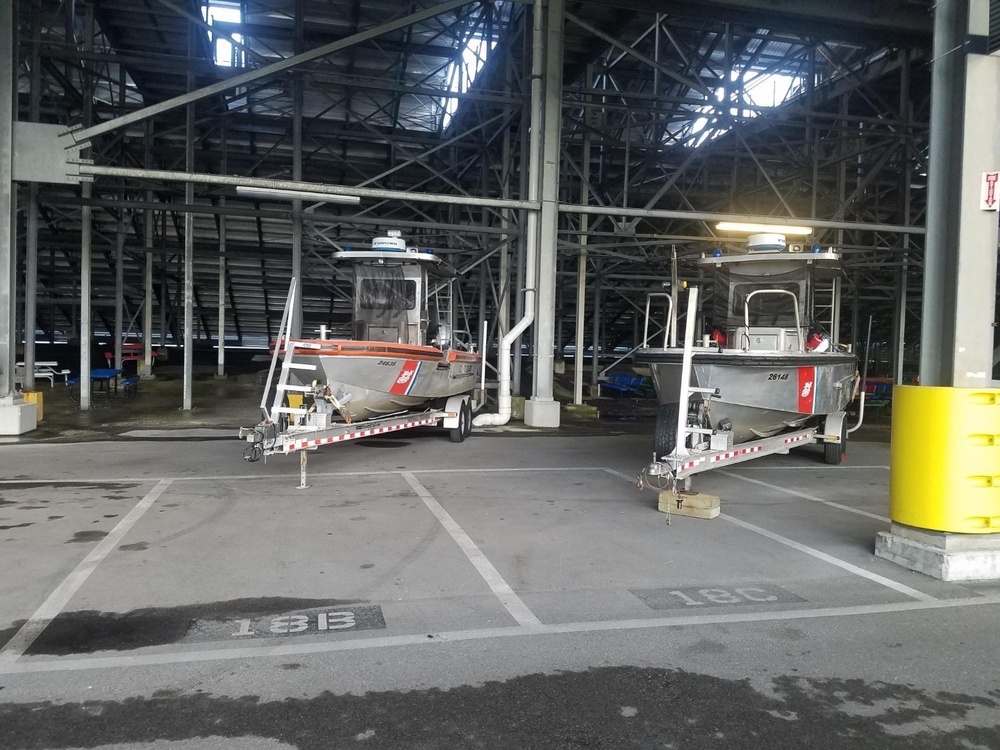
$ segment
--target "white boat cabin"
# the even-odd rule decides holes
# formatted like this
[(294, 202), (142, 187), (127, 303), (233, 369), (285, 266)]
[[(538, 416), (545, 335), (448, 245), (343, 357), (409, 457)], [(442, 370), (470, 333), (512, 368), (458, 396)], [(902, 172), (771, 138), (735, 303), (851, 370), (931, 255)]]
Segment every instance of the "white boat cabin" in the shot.
[(390, 236), (375, 238), (371, 250), (341, 250), (332, 254), (333, 261), (352, 264), (354, 291), (352, 318), (352, 338), (357, 341), (376, 341), (419, 346), (428, 345), (444, 350), (455, 347), (451, 306), (452, 282), (457, 272), (434, 253), (407, 246), (397, 233), (390, 232)]
[(834, 282), (840, 275), (840, 256), (832, 251), (790, 252), (781, 250), (741, 254), (704, 256), (697, 261), (698, 265), (713, 274), (713, 295), (704, 309), (704, 331), (710, 342), (721, 347), (746, 351), (791, 352), (824, 351), (830, 347), (829, 331), (835, 329), (838, 285)]

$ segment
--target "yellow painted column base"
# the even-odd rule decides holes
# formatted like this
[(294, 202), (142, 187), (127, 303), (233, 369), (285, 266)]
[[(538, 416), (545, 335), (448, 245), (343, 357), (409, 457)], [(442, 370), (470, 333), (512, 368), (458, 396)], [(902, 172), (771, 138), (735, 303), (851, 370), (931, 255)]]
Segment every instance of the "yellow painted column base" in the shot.
[(920, 529), (968, 534), (1000, 534), (1000, 389), (917, 386), (896, 386), (893, 391), (890, 472), (890, 516), (893, 522)]

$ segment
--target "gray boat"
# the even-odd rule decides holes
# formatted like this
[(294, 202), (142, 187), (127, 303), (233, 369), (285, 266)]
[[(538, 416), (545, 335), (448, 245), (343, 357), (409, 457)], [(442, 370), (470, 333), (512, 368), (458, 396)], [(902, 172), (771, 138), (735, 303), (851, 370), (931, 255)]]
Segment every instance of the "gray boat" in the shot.
[(446, 403), (448, 397), (473, 391), (481, 381), (482, 355), (471, 351), (471, 341), (454, 330), (451, 321), (451, 283), (456, 271), (435, 254), (407, 247), (396, 231), (374, 240), (372, 250), (344, 250), (333, 253), (334, 263), (350, 265), (354, 282), (352, 337), (331, 339), (323, 328), (318, 338), (294, 340), (292, 380), (317, 391), (311, 395), (328, 400), (346, 421), (355, 422)]
[[(691, 442), (712, 432), (727, 436), (734, 445), (813, 425), (822, 425), (826, 415), (844, 411), (854, 397), (858, 382), (858, 360), (848, 347), (833, 343), (816, 315), (817, 303), (822, 296), (833, 319), (837, 287), (833, 282), (840, 274), (840, 256), (833, 251), (790, 252), (780, 247), (754, 248), (752, 237), (749, 252), (738, 254), (712, 254), (698, 259), (697, 265), (713, 276), (713, 294), (709, 305), (703, 311), (701, 336), (691, 344), (688, 414), (687, 424), (695, 430)], [(660, 406), (655, 430), (654, 449), (658, 458), (675, 452), (682, 395), (683, 344), (671, 346), (668, 323), (661, 347), (645, 345), (636, 352), (636, 363), (650, 368)], [(845, 444), (827, 443), (829, 463), (839, 463)]]

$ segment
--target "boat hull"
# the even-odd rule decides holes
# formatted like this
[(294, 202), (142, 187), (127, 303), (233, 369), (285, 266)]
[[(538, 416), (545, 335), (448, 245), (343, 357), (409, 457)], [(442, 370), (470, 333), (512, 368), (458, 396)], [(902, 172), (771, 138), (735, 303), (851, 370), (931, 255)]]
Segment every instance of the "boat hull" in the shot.
[[(695, 349), (692, 360), (691, 386), (718, 389), (720, 395), (709, 400), (710, 427), (717, 429), (731, 422), (734, 442), (743, 442), (772, 435), (818, 421), (818, 417), (846, 409), (854, 395), (857, 371), (857, 356), (846, 352), (814, 353), (777, 352), (773, 354), (735, 350), (700, 350)], [(636, 354), (636, 362), (650, 368), (658, 399), (661, 404), (677, 403), (680, 397), (683, 349), (641, 349)]]
[(295, 365), (308, 365), (313, 369), (294, 369), (291, 377), (302, 385), (311, 385), (314, 380), (328, 385), (333, 395), (354, 422), (403, 411), (418, 409), (455, 395), (471, 392), (479, 385), (482, 364), (480, 355), (453, 350), (443, 351), (434, 347), (397, 345), (382, 342), (340, 341), (296, 342), (294, 357)]

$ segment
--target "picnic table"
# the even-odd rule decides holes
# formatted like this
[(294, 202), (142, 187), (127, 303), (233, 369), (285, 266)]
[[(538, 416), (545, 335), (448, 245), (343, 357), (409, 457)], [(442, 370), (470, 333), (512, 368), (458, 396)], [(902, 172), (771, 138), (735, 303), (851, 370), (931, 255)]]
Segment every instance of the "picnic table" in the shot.
[[(91, 390), (91, 395), (109, 402), (112, 398), (120, 397), (127, 398), (134, 394), (139, 381), (139, 376), (122, 377), (124, 371), (119, 368), (96, 368), (91, 370), (90, 376)], [(75, 376), (67, 380), (67, 385), (71, 387), (80, 385), (81, 377)], [(71, 390), (71, 399), (75, 401), (79, 400)]]
[[(69, 369), (60, 369), (58, 361), (34, 361), (34, 380), (48, 379), (50, 383), (50, 387), (54, 387), (55, 377), (59, 375), (63, 376), (65, 382), (68, 378), (70, 371)], [(24, 361), (15, 362), (14, 377), (14, 384), (23, 386), (26, 380), (26, 365)]]

